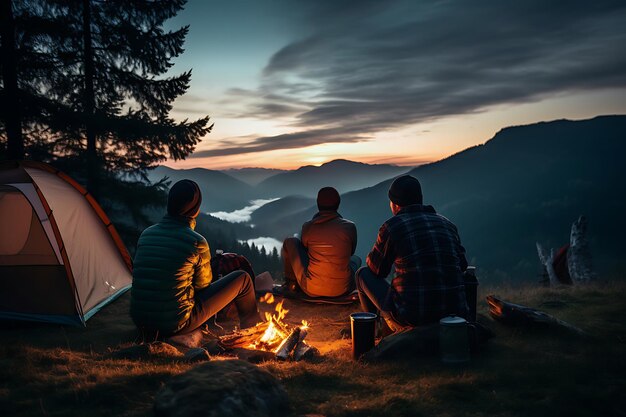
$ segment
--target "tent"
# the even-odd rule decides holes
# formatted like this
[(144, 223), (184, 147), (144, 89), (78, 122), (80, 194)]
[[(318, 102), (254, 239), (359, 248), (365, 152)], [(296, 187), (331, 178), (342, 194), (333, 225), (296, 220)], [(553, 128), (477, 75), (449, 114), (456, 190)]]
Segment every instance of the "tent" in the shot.
[(0, 319), (27, 320), (81, 325), (103, 307), (130, 288), (132, 280), (132, 266), (131, 259), (117, 232), (100, 206), (88, 192), (69, 176), (46, 164), (31, 161), (13, 162), (0, 163)]

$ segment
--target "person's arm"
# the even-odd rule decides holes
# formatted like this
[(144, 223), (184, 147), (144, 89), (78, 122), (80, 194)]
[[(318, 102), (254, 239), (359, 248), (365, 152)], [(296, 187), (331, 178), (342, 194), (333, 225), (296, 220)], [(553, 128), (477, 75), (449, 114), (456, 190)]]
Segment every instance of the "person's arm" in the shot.
[(311, 223), (312, 222), (308, 221), (302, 225), (301, 232), (299, 238), (302, 244), (305, 248), (308, 248), (308, 232), (310, 228)]
[(366, 262), (368, 266), (376, 276), (383, 279), (387, 277), (391, 271), (391, 268), (395, 259), (395, 250), (391, 239), (391, 235), (386, 224), (383, 224), (379, 230), (376, 242), (367, 257)]
[(357, 244), (357, 229), (355, 224), (353, 222), (351, 225), (351, 230), (352, 246), (351, 255), (354, 255), (356, 250)]
[(198, 243), (198, 259), (195, 265), (193, 284), (194, 289), (199, 290), (208, 287), (212, 281), (212, 270), (210, 265), (211, 255), (209, 246), (205, 239)]
[(467, 269), (468, 265), (468, 263), (466, 257), (466, 251), (464, 247), (462, 246), (458, 232), (458, 231), (455, 226), (455, 237), (457, 249), (457, 255), (459, 258), (459, 264), (461, 271), (462, 272), (463, 272)]

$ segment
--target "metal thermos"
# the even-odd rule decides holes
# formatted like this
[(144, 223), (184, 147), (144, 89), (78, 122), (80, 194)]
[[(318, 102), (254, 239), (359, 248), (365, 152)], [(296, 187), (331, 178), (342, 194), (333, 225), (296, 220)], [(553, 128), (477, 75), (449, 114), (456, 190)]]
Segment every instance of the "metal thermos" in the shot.
[(477, 293), (478, 281), (476, 275), (476, 268), (472, 266), (468, 266), (466, 270), (463, 275), (466, 298), (469, 310), (467, 321), (471, 323), (476, 322), (477, 298)]
[(439, 336), (440, 354), (442, 362), (450, 364), (458, 364), (468, 362), (470, 358), (469, 339), (467, 321), (463, 318), (455, 316), (450, 316), (441, 319), (439, 323)]
[(377, 315), (369, 312), (359, 312), (350, 315), (351, 323), (352, 347), (353, 359), (357, 360), (365, 353), (372, 349), (375, 344), (375, 335)]

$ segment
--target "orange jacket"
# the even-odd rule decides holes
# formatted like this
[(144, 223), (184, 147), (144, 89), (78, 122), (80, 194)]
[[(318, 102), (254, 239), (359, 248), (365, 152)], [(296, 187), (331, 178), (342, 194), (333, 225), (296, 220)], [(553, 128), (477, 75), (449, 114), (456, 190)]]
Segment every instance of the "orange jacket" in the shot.
[(357, 245), (357, 233), (355, 223), (345, 219), (335, 211), (322, 210), (302, 226), (301, 240), (309, 255), (307, 291), (308, 295), (333, 297), (345, 294), (350, 289), (352, 273), (349, 266), (350, 258), (354, 253)]

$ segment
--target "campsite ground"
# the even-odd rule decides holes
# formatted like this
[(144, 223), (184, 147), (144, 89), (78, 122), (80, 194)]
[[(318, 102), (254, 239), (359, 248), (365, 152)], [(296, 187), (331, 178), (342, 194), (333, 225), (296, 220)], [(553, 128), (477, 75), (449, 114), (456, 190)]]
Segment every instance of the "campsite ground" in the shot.
[[(553, 330), (510, 328), (491, 321), (484, 303), (479, 308), (480, 319), (495, 331), (497, 337), (465, 367), (446, 367), (433, 357), (378, 364), (363, 364), (350, 361), (350, 340), (340, 339), (339, 330), (347, 325), (347, 314), (358, 307), (315, 306), (290, 303), (287, 321), (296, 323), (303, 319), (311, 321), (310, 341), (324, 354), (320, 361), (291, 363), (269, 362), (260, 365), (281, 379), (289, 394), (295, 415), (356, 416), (481, 415), (557, 416), (626, 415), (626, 319), (626, 283), (615, 283), (579, 288), (549, 289), (529, 287), (517, 288), (480, 288), (480, 299), (492, 292), (507, 300), (541, 309), (586, 330), (592, 337), (583, 339)], [(164, 359), (138, 361), (107, 358), (107, 353), (121, 345), (127, 345), (136, 340), (137, 334), (128, 316), (129, 295), (127, 294), (91, 319), (85, 329), (35, 324), (3, 324), (0, 328), (0, 416), (48, 415), (131, 416), (151, 415), (154, 394), (168, 378), (193, 366)]]

